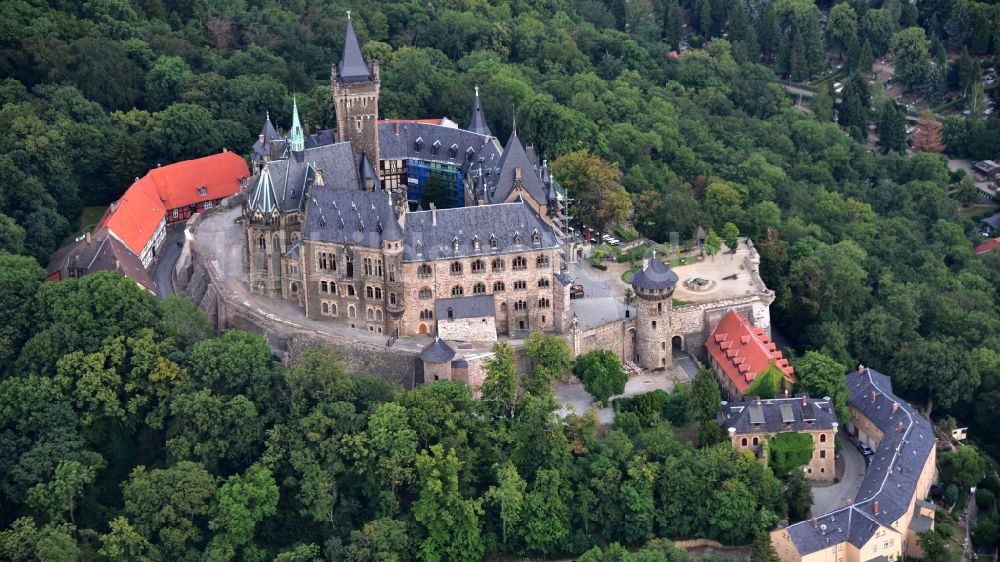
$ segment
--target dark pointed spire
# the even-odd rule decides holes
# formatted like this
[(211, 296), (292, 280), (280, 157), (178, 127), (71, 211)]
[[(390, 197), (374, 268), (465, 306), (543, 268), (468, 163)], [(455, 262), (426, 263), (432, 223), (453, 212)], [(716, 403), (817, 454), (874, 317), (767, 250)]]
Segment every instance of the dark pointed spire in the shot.
[(475, 88), (475, 97), (472, 112), (471, 122), (468, 128), (469, 131), (488, 136), (493, 136), (491, 131), (487, 123), (480, 101), (478, 84)]
[(356, 34), (348, 11), (348, 21), (342, 56), (341, 60), (338, 65), (338, 73), (340, 81), (349, 82), (363, 81), (371, 79), (369, 69), (363, 58)]

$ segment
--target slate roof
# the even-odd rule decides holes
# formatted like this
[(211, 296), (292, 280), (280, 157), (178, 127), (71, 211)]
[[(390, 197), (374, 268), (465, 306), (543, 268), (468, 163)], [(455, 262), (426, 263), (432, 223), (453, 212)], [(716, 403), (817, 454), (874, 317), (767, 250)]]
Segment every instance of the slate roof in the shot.
[(520, 183), (535, 200), (542, 204), (546, 204), (548, 200), (547, 194), (548, 190), (539, 176), (535, 166), (518, 137), (515, 130), (507, 143), (500, 158), (497, 172), (486, 177), (486, 182), (490, 202), (503, 202), (513, 190), (518, 182), (515, 178), (517, 169), (520, 169), (521, 178)]
[[(754, 399), (727, 404), (723, 409), (721, 424), (724, 429), (734, 428), (738, 434), (780, 433), (790, 431), (809, 431), (827, 429), (833, 429), (838, 423), (830, 400), (822, 399), (818, 400), (802, 396), (796, 397), (761, 400)], [(789, 416), (791, 419), (790, 423), (785, 423)]]
[(338, 76), (342, 82), (356, 82), (370, 80), (371, 78), (368, 66), (364, 61), (356, 34), (354, 30), (352, 22), (349, 17), (344, 42), (342, 57), (338, 65)]
[(310, 190), (309, 200), (306, 204), (306, 216), (303, 237), (308, 240), (358, 245), (374, 248), (380, 247), (383, 240), (402, 240), (402, 234), (391, 203), (391, 196), (382, 190), (370, 191), (363, 191), (356, 189), (336, 189), (328, 185), (323, 187), (315, 186)]
[(47, 275), (51, 277), (58, 273), (60, 279), (70, 278), (69, 270), (82, 270), (84, 275), (100, 271), (117, 271), (130, 278), (151, 292), (155, 292), (155, 285), (139, 258), (117, 239), (109, 235), (108, 228), (100, 228), (88, 238), (84, 236), (56, 252), (52, 257), (47, 267)]
[(746, 391), (760, 373), (768, 369), (772, 363), (783, 372), (786, 380), (791, 383), (795, 383), (794, 370), (774, 343), (769, 338), (765, 330), (751, 324), (732, 310), (726, 314), (706, 341), (705, 346), (709, 355), (721, 369), (741, 395)]
[(279, 204), (271, 176), (269, 166), (263, 166), (256, 183), (249, 195), (247, 202), (249, 208), (267, 214), (271, 213)]
[(283, 140), (274, 127), (269, 117), (268, 113), (264, 124), (257, 140), (252, 147), (251, 152), (251, 157), (252, 161), (259, 164), (272, 157), (271, 146), (272, 142), (276, 140)]
[(660, 261), (654, 257), (640, 270), (634, 273), (631, 284), (634, 288), (648, 290), (662, 289), (676, 285), (678, 278), (676, 273)]
[[(439, 322), (451, 318), (457, 319), (466, 318), (494, 317), (496, 312), (494, 294), (437, 299), (435, 303), (435, 312)], [(448, 314), (449, 308), (453, 314)]]
[(590, 297), (571, 301), (570, 306), (581, 328), (585, 330), (599, 326), (614, 321), (619, 321), (625, 317), (625, 306), (615, 298), (609, 296), (605, 297)]
[[(403, 262), (412, 262), (441, 260), (515, 252), (559, 248), (558, 241), (551, 227), (542, 220), (524, 200), (510, 203), (413, 212), (405, 215), (405, 238)], [(492, 250), (490, 242), (492, 237), (497, 238), (498, 248)], [(536, 232), (539, 236), (539, 244), (533, 244), (531, 236)], [(515, 236), (521, 236), (522, 245), (515, 244)], [(479, 241), (479, 250), (474, 249), (477, 236)], [(418, 245), (422, 253), (417, 254)]]
[(456, 353), (446, 342), (437, 336), (434, 341), (429, 344), (421, 351), (420, 356), (423, 361), (429, 363), (442, 363), (451, 361), (455, 357)]
[(478, 85), (475, 89), (475, 95), (470, 123), (466, 130), (487, 136), (493, 136), (491, 131), (487, 123), (480, 101)]
[[(484, 166), (488, 167), (493, 162), (499, 162), (499, 151), (492, 137), (474, 132), (435, 124), (430, 124), (418, 121), (379, 122), (379, 151), (381, 160), (400, 160), (413, 159), (443, 163), (466, 169), (478, 166), (480, 156), (484, 161)], [(436, 142), (440, 143), (436, 155), (432, 149)], [(450, 149), (456, 146), (454, 157)], [(418, 146), (417, 139), (421, 140)]]
[[(303, 193), (307, 192), (309, 184), (317, 179), (317, 169), (325, 186), (343, 190), (359, 190), (359, 179), (356, 160), (350, 143), (345, 142), (309, 148), (283, 159), (270, 161), (266, 164), (274, 190), (276, 200), (282, 212), (304, 208)], [(259, 186), (264, 174), (258, 176), (256, 182)]]
[(1000, 230), (1000, 213), (997, 213), (991, 216), (979, 220), (979, 221), (988, 225), (994, 229)]
[[(878, 525), (889, 527), (905, 513), (916, 491), (917, 479), (935, 445), (936, 440), (929, 422), (918, 414), (904, 401), (893, 394), (889, 376), (861, 366), (858, 371), (847, 375), (846, 382), (849, 394), (849, 405), (867, 418), (884, 433), (852, 505), (834, 511), (817, 517), (815, 526), (807, 520), (785, 528), (801, 556), (827, 548), (832, 544), (846, 540), (858, 547), (863, 546), (878, 529)], [(877, 502), (879, 513), (874, 513)], [(826, 534), (821, 530), (826, 524)]]

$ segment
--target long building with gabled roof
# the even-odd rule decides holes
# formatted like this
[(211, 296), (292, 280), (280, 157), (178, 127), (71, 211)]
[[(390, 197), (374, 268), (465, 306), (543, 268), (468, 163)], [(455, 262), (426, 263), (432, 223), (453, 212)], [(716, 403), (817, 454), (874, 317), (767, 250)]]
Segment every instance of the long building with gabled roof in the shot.
[(847, 376), (850, 416), (847, 430), (861, 442), (872, 448), (874, 455), (856, 497), (842, 508), (771, 532), (772, 543), (783, 562), (815, 561), (860, 562), (901, 559), (902, 555), (920, 558), (922, 554), (916, 535), (934, 527), (934, 506), (925, 500), (936, 475), (936, 438), (931, 424), (894, 393), (888, 376), (863, 366)]

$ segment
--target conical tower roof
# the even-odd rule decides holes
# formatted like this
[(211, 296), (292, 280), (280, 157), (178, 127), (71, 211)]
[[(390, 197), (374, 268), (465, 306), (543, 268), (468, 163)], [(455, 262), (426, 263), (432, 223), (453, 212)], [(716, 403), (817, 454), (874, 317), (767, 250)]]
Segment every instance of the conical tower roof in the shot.
[(351, 82), (362, 81), (371, 79), (368, 66), (364, 61), (356, 34), (354, 30), (352, 22), (348, 12), (348, 20), (342, 57), (338, 65), (338, 75), (340, 80), (344, 82)]
[(278, 202), (269, 170), (269, 167), (265, 165), (262, 169), (256, 185), (250, 194), (248, 205), (252, 210), (259, 210), (263, 213), (269, 213), (278, 206)]
[(301, 124), (297, 107), (297, 101), (293, 96), (293, 112), (291, 130), (290, 128), (291, 137), (290, 146), (292, 151), (299, 152), (303, 151), (305, 147), (305, 139), (304, 130)]
[(634, 289), (655, 290), (675, 286), (678, 280), (678, 275), (654, 256), (642, 269), (634, 274), (632, 280), (632, 285)]
[(488, 125), (481, 105), (478, 85), (475, 88), (475, 95), (471, 120), (467, 130), (480, 134), (488, 136), (493, 136), (491, 131)]
[(437, 336), (434, 341), (423, 349), (420, 356), (423, 361), (429, 363), (443, 363), (451, 361), (456, 355), (455, 351), (445, 342)]

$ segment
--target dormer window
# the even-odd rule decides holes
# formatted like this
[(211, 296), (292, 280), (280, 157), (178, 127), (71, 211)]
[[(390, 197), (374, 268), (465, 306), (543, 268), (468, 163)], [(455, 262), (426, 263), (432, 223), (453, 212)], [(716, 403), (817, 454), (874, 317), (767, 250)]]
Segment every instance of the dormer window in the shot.
[(524, 241), (523, 236), (516, 232), (513, 239), (515, 245), (523, 245)]
[(439, 140), (437, 140), (432, 144), (431, 153), (437, 155), (438, 154), (441, 144)]
[(207, 194), (207, 189), (205, 186), (201, 186), (198, 188), (198, 192), (199, 196), (206, 196)]
[(533, 245), (539, 245), (541, 242), (540, 234), (536, 231), (532, 233), (532, 241)]
[(465, 155), (466, 153), (466, 159), (470, 159), (474, 156), (475, 152), (473, 148), (471, 146), (466, 150)]
[(365, 228), (365, 225), (363, 221), (359, 219), (359, 223), (358, 228), (359, 232), (364, 232)]
[(415, 249), (416, 255), (421, 256), (423, 255), (423, 246), (422, 242), (417, 242), (415, 246)]
[(478, 252), (481, 248), (481, 244), (480, 240), (477, 235), (473, 240), (473, 249)]
[(419, 152), (422, 148), (423, 141), (422, 137), (418, 137), (415, 141), (414, 143), (414, 147), (417, 152)]
[(496, 236), (491, 234), (490, 239), (490, 245), (491, 249), (498, 249), (498, 240)]
[(459, 242), (457, 238), (457, 237), (453, 239), (452, 244), (452, 248), (454, 252), (458, 252), (459, 248)]
[(457, 144), (453, 144), (449, 149), (449, 155), (452, 159), (456, 157), (458, 152), (458, 146)]

